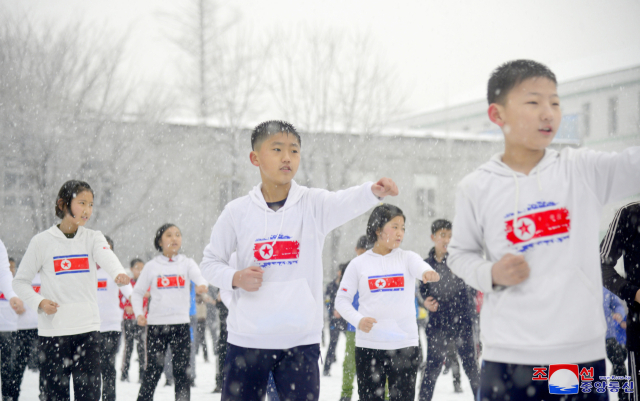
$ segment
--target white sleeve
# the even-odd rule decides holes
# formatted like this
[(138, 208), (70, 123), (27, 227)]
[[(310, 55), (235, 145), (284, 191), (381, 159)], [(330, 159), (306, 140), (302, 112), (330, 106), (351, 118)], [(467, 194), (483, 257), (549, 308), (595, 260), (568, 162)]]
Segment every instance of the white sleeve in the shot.
[(41, 270), (42, 264), (38, 254), (38, 246), (36, 237), (34, 237), (29, 244), (27, 250), (22, 259), (13, 282), (13, 288), (18, 297), (28, 306), (35, 311), (38, 311), (39, 306), (44, 297), (34, 291), (32, 286), (32, 282), (37, 273)]
[(111, 249), (103, 234), (97, 230), (94, 235), (92, 254), (94, 259), (98, 265), (102, 268), (115, 280), (119, 274), (126, 274), (126, 272), (115, 254)]
[(380, 199), (374, 195), (371, 189), (373, 182), (368, 182), (359, 186), (353, 187), (335, 192), (318, 189), (312, 189), (314, 197), (314, 211), (316, 220), (319, 224), (319, 231), (325, 235), (334, 229), (361, 215), (380, 202)]
[(10, 270), (10, 266), (8, 258), (8, 254), (6, 248), (0, 239), (0, 291), (4, 294), (6, 299), (8, 300), (16, 296), (11, 284), (13, 280), (12, 274)]
[(575, 151), (577, 156), (576, 173), (585, 179), (586, 183), (600, 201), (602, 205), (625, 198), (640, 192), (640, 146), (630, 147), (619, 153), (597, 152), (592, 150), (582, 149)]
[(206, 280), (214, 286), (223, 289), (232, 290), (233, 277), (237, 270), (229, 265), (230, 256), (236, 250), (237, 240), (233, 222), (233, 217), (227, 206), (219, 217), (212, 230), (209, 244), (205, 247), (202, 261), (200, 267), (202, 275)]
[(189, 259), (190, 263), (189, 264), (188, 275), (189, 273), (189, 279), (195, 283), (197, 285), (204, 285), (208, 286), (209, 284), (208, 282), (203, 276), (200, 269), (197, 264), (193, 259)]
[(152, 281), (151, 271), (151, 267), (148, 262), (143, 269), (138, 279), (131, 295), (131, 301), (130, 301), (136, 317), (141, 315), (144, 316), (144, 312), (143, 305), (144, 295), (147, 291), (150, 286)]
[(232, 300), (234, 290), (224, 290), (220, 289), (220, 296), (223, 303), (228, 309), (230, 305)]
[(357, 268), (352, 261), (346, 269), (338, 290), (335, 300), (335, 309), (339, 312), (342, 317), (355, 327), (358, 328), (359, 323), (365, 316), (358, 312), (352, 305), (354, 296), (358, 292), (359, 280)]
[(483, 231), (477, 219), (473, 202), (464, 190), (462, 182), (457, 188), (455, 208), (456, 212), (453, 224), (453, 236), (448, 248), (449, 253), (448, 264), (453, 273), (460, 277), (470, 286), (484, 293), (494, 292), (491, 272), (493, 263), (483, 258)]
[(431, 271), (435, 270), (416, 253), (408, 250), (406, 260), (408, 270), (413, 277), (418, 280), (422, 280), (422, 275), (427, 271)]

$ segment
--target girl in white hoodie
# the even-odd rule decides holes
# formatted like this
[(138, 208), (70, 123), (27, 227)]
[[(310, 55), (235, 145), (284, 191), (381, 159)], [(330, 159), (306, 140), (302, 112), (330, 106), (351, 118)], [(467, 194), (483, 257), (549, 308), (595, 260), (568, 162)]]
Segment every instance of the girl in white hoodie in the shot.
[[(139, 326), (147, 326), (147, 365), (138, 396), (138, 401), (152, 400), (158, 382), (163, 370), (165, 354), (169, 344), (171, 348), (176, 400), (188, 400), (190, 396), (190, 387), (187, 373), (190, 357), (190, 283), (195, 281), (197, 295), (207, 292), (208, 283), (203, 277), (198, 266), (194, 260), (178, 253), (182, 243), (182, 236), (179, 228), (172, 224), (165, 224), (157, 230), (154, 245), (162, 254), (149, 261), (145, 266), (133, 290), (131, 301)], [(143, 309), (143, 297), (150, 287), (151, 298), (147, 319)]]
[[(415, 316), (415, 279), (421, 279), (424, 283), (439, 281), (439, 275), (416, 253), (400, 249), (405, 230), (405, 217), (401, 209), (391, 205), (384, 204), (375, 208), (370, 217), (367, 227), (367, 237), (370, 242), (375, 242), (373, 248), (352, 260), (346, 270), (336, 297), (335, 308), (347, 321), (356, 327), (356, 370), (360, 400), (384, 400), (384, 388), (388, 377), (390, 400), (413, 400), (415, 396), (415, 383), (419, 362), (418, 329)], [(355, 293), (360, 295), (358, 311), (352, 306)]]
[[(103, 234), (83, 227), (92, 215), (94, 193), (87, 182), (73, 180), (65, 183), (59, 192), (55, 206), (56, 215), (62, 219), (60, 223), (37, 235), (32, 239), (23, 258), (13, 283), (14, 292), (30, 307), (38, 312), (38, 334), (40, 338), (40, 374), (44, 376), (44, 393), (52, 399), (63, 400), (70, 398), (69, 377), (73, 376), (75, 399), (96, 400), (100, 398), (100, 320), (96, 291), (97, 285), (96, 264), (100, 265), (120, 285), (129, 284), (129, 278), (115, 255), (111, 250)], [(41, 280), (40, 293), (35, 292), (31, 282), (39, 272)]]

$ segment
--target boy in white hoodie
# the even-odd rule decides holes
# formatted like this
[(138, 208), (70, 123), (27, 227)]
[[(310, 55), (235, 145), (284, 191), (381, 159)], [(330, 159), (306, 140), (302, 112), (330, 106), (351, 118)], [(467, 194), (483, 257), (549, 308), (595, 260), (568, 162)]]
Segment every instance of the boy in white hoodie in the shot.
[[(559, 152), (548, 148), (561, 122), (560, 98), (557, 93), (555, 75), (545, 66), (531, 60), (517, 60), (502, 65), (493, 72), (488, 84), (489, 118), (504, 131), (506, 149), (462, 180), (457, 191), (453, 237), (449, 247), (450, 270), (486, 295), (481, 316), (481, 331), (484, 348), (479, 399), (539, 400), (553, 398), (550, 394), (579, 394), (580, 399), (608, 399), (607, 394), (592, 385), (605, 375), (605, 324), (602, 303), (602, 285), (598, 249), (599, 218), (604, 204), (632, 195), (640, 190), (640, 147), (629, 148), (619, 154), (567, 148)], [(578, 365), (556, 370), (555, 364)]]
[[(317, 400), (319, 395), (319, 347), (323, 323), (323, 285), (322, 252), (325, 236), (333, 229), (364, 213), (387, 195), (397, 195), (398, 191), (394, 182), (386, 178), (334, 193), (300, 186), (293, 181), (300, 162), (301, 140), (294, 127), (282, 121), (268, 121), (257, 126), (252, 133), (250, 160), (260, 171), (262, 182), (246, 196), (236, 199), (227, 205), (213, 228), (210, 243), (205, 249), (201, 267), (203, 274), (211, 284), (224, 290), (233, 290), (228, 317), (228, 348), (224, 371), (222, 400), (255, 400), (264, 395), (269, 375), (272, 371), (281, 399)], [(237, 250), (238, 268), (229, 267), (229, 257)]]

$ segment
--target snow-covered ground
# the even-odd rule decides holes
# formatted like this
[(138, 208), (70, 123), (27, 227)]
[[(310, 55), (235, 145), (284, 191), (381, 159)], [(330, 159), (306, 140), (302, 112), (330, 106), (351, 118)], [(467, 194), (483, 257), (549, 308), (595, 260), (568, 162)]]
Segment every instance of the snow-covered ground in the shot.
[[(220, 400), (220, 394), (212, 394), (215, 384), (216, 362), (212, 355), (211, 337), (207, 336), (209, 356), (209, 362), (205, 363), (202, 350), (197, 357), (196, 376), (196, 386), (191, 388), (191, 400), (208, 400), (215, 401)], [(342, 363), (344, 358), (345, 342), (345, 337), (341, 335), (337, 347), (337, 362), (332, 365), (330, 377), (321, 376), (320, 401), (338, 401), (341, 395), (342, 377)], [(469, 401), (473, 400), (471, 389), (467, 377), (462, 373), (462, 383), (463, 393), (454, 393), (451, 372), (446, 375), (441, 375), (436, 385), (434, 396), (434, 401)], [(120, 382), (120, 365), (122, 358), (122, 344), (117, 357), (117, 381), (116, 388), (118, 401), (131, 401), (136, 400), (139, 388), (137, 373), (138, 368), (136, 352), (132, 357), (132, 364), (130, 370), (130, 382)], [(21, 400), (38, 400), (38, 374), (27, 370), (21, 388)], [(154, 399), (165, 401), (174, 400), (174, 387), (164, 386), (165, 379), (163, 374), (156, 390)], [(353, 401), (358, 401), (357, 384), (354, 383)], [(611, 401), (617, 401), (617, 394), (610, 393)], [(416, 396), (417, 395), (421, 378), (420, 373), (417, 382)], [(322, 351), (323, 359), (326, 354), (326, 344)], [(607, 361), (608, 372), (611, 368), (609, 361)], [(329, 339), (328, 332), (324, 338)]]

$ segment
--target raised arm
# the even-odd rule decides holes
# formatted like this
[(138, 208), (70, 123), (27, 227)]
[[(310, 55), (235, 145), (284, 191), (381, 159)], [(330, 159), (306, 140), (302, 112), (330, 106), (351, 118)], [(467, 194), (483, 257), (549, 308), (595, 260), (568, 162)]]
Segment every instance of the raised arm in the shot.
[(611, 152), (600, 152), (584, 149), (574, 151), (577, 159), (576, 167), (579, 169), (576, 173), (585, 180), (587, 185), (603, 205), (613, 201), (619, 200), (640, 192), (640, 150), (640, 146), (630, 147), (619, 153)]
[(396, 184), (390, 179), (384, 178), (375, 183), (369, 182), (362, 185), (335, 192), (331, 192), (325, 190), (313, 189), (314, 193), (319, 199), (314, 206), (317, 221), (320, 223), (319, 228), (320, 232), (326, 235), (332, 230), (361, 215), (374, 206), (384, 197), (389, 195), (394, 196), (398, 194), (398, 190)]
[(136, 317), (140, 316), (144, 316), (143, 302), (144, 296), (148, 289), (152, 283), (153, 278), (150, 272), (151, 268), (148, 263), (143, 269), (138, 279), (131, 295), (131, 303), (134, 313)]

